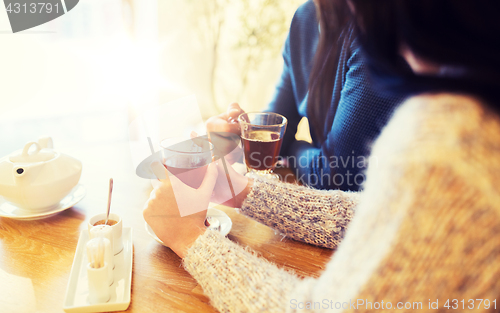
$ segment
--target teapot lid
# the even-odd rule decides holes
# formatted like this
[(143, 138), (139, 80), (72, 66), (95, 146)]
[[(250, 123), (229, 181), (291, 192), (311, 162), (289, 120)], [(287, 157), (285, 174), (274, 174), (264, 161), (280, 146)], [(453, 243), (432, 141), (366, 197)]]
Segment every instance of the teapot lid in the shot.
[[(24, 147), (22, 151), (14, 153), (9, 157), (9, 160), (14, 163), (30, 163), (43, 162), (48, 161), (55, 158), (57, 154), (54, 150), (50, 149), (42, 149), (40, 145), (36, 142), (28, 142)], [(28, 153), (29, 149), (34, 145), (35, 149), (32, 153)]]

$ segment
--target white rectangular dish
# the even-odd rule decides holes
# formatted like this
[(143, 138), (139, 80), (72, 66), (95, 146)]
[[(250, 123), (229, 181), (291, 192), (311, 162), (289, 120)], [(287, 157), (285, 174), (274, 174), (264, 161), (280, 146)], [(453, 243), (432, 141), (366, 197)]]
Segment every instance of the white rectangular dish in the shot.
[(66, 313), (110, 312), (126, 310), (130, 304), (131, 298), (132, 263), (133, 259), (132, 229), (128, 227), (124, 227), (122, 232), (123, 248), (121, 252), (114, 256), (115, 269), (113, 270), (114, 274), (114, 281), (110, 288), (111, 298), (107, 303), (97, 304), (90, 304), (88, 300), (88, 285), (86, 265), (87, 265), (86, 244), (89, 239), (89, 235), (87, 230), (82, 231), (79, 238), (67, 288), (63, 308)]

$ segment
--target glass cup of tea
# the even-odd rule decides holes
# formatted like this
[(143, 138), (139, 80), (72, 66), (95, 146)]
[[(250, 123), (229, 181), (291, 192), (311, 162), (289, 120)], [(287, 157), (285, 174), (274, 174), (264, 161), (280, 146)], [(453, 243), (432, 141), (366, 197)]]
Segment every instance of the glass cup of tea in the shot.
[(241, 138), (245, 157), (245, 161), (248, 171), (248, 176), (263, 176), (273, 178), (279, 178), (273, 172), (277, 164), (279, 152), (281, 147), (283, 137), (285, 133), (287, 124), (287, 119), (282, 115), (274, 113), (265, 113), (257, 112), (255, 113), (242, 113), (238, 118), (241, 130)]
[(205, 176), (208, 166), (212, 161), (214, 149), (213, 145), (209, 142), (207, 138), (199, 137), (184, 140), (174, 139), (164, 139), (160, 144), (162, 151), (162, 162), (169, 172), (174, 175), (187, 185), (195, 189), (199, 188)]

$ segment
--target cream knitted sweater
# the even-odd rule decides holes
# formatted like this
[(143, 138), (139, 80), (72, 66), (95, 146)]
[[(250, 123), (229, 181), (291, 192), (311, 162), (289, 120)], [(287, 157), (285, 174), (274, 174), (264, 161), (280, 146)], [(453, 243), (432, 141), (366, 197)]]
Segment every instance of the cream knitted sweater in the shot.
[[(450, 307), (459, 306), (456, 312), (462, 312), (472, 305), (470, 299), (489, 299), (491, 312), (500, 311), (500, 175), (500, 118), (486, 109), (474, 98), (458, 95), (440, 94), (415, 97), (406, 102), (396, 113), (373, 147), (372, 154), (379, 161), (369, 164), (364, 191), (359, 194), (336, 191), (319, 191), (295, 185), (264, 181), (257, 181), (241, 209), (242, 213), (280, 231), (297, 240), (337, 250), (320, 277), (302, 279), (281, 269), (214, 232), (208, 231), (197, 239), (184, 258), (184, 266), (201, 285), (214, 306), (222, 312), (290, 312), (325, 311), (329, 312), (406, 311), (398, 308), (406, 306), (408, 311), (444, 311), (447, 299)], [(487, 312), (485, 301), (473, 300), (474, 312)], [(429, 298), (432, 305), (438, 300), (439, 310), (429, 310)], [(496, 298), (496, 310), (492, 309)]]

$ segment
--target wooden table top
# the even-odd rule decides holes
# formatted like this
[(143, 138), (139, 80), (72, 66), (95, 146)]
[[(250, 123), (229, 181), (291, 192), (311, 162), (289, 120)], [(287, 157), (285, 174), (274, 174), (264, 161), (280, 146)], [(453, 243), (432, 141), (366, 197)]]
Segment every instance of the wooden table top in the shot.
[[(83, 164), (83, 170), (80, 182), (85, 186), (87, 193), (85, 198), (75, 206), (50, 218), (33, 221), (23, 221), (4, 218), (0, 218), (0, 269), (14, 275), (31, 278), (35, 292), (37, 312), (47, 312), (54, 313), (63, 312), (63, 302), (76, 247), (80, 232), (86, 229), (86, 223), (92, 215), (105, 212), (107, 201), (107, 185), (110, 177), (114, 177), (114, 189), (112, 205), (112, 211), (121, 215), (125, 227), (132, 227), (134, 250), (131, 303), (126, 312), (216, 312), (198, 284), (181, 266), (181, 260), (169, 249), (159, 244), (150, 237), (145, 230), (142, 208), (152, 189), (150, 182), (135, 176), (135, 170), (131, 165), (127, 144), (117, 145), (103, 144), (89, 147), (83, 146), (68, 147), (64, 152), (81, 160)], [(227, 213), (232, 220), (233, 224), (229, 239), (258, 251), (262, 256), (284, 268), (291, 269), (301, 276), (319, 276), (334, 251), (309, 245), (286, 238), (267, 227), (237, 213), (231, 208), (219, 206), (217, 208)]]

